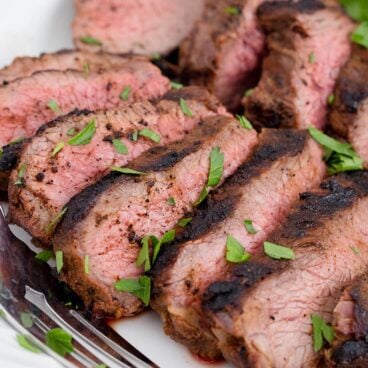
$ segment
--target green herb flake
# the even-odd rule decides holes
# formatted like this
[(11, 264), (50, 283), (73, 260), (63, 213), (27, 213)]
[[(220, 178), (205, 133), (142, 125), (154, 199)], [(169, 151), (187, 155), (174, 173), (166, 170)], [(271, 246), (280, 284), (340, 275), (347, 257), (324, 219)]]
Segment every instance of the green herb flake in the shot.
[(159, 241), (157, 241), (157, 238), (153, 237), (151, 237), (153, 244), (153, 255), (152, 262), (154, 263), (160, 251), (162, 245), (168, 243), (172, 242), (175, 238), (175, 230), (170, 230), (166, 232), (165, 233)]
[(55, 147), (52, 152), (51, 156), (52, 158), (54, 157), (64, 148), (65, 144), (64, 142), (59, 142)]
[(189, 117), (193, 117), (193, 114), (188, 105), (186, 101), (182, 98), (180, 98), (179, 104), (181, 109), (183, 113), (183, 114)]
[(96, 131), (96, 123), (94, 119), (92, 119), (85, 127), (84, 129), (74, 136), (67, 142), (68, 144), (73, 146), (86, 145), (90, 143)]
[(167, 204), (171, 206), (175, 206), (176, 205), (175, 198), (171, 197), (167, 200)]
[(340, 0), (340, 2), (345, 8), (348, 14), (354, 19), (358, 21), (361, 21), (368, 20), (368, 2), (365, 0)]
[(63, 267), (63, 252), (61, 251), (56, 251), (55, 255), (56, 259), (56, 263), (57, 273), (60, 273)]
[(138, 132), (139, 136), (142, 136), (151, 140), (156, 143), (159, 143), (160, 141), (160, 135), (153, 131), (153, 130), (146, 128), (144, 128)]
[(49, 250), (45, 250), (40, 252), (36, 255), (35, 254), (35, 259), (42, 262), (46, 262), (50, 260), (54, 255), (53, 251)]
[(60, 113), (61, 112), (60, 108), (58, 104), (55, 100), (52, 99), (48, 101), (47, 106), (50, 109), (54, 112), (56, 113)]
[(27, 168), (26, 164), (21, 164), (18, 171), (17, 179), (14, 184), (18, 186), (20, 186), (24, 184), (24, 178)]
[(192, 218), (183, 218), (179, 220), (177, 224), (177, 226), (184, 228), (186, 226), (192, 221)]
[(52, 233), (65, 214), (67, 211), (67, 207), (65, 207), (59, 214), (55, 216), (55, 217), (45, 228), (45, 232), (49, 234)]
[(0, 160), (2, 158), (3, 154), (4, 153), (3, 148), (0, 147)]
[(90, 260), (89, 255), (85, 255), (84, 260), (84, 270), (85, 274), (89, 274), (90, 270)]
[(211, 150), (210, 155), (210, 168), (209, 175), (207, 183), (207, 186), (212, 187), (218, 185), (221, 179), (223, 174), (224, 160), (224, 154), (221, 152), (219, 147), (216, 147)]
[(85, 62), (83, 65), (83, 70), (84, 74), (88, 75), (90, 71), (90, 66), (88, 62)]
[(291, 249), (287, 247), (276, 244), (271, 242), (266, 241), (262, 244), (264, 245), (264, 250), (265, 254), (274, 259), (280, 260), (282, 259), (289, 260), (293, 260), (295, 257), (294, 251)]
[(239, 15), (240, 13), (240, 9), (238, 7), (234, 6), (229, 6), (225, 8), (225, 13), (229, 14), (230, 15)]
[(76, 129), (74, 128), (72, 128), (68, 130), (67, 133), (68, 136), (74, 136), (76, 133)]
[(20, 316), (22, 325), (27, 329), (30, 329), (33, 325), (33, 319), (31, 314), (27, 312), (22, 312)]
[(84, 37), (80, 37), (80, 41), (86, 44), (90, 45), (101, 46), (102, 44), (103, 43), (99, 40), (91, 36), (82, 36)]
[(254, 92), (254, 88), (253, 88), (246, 90), (244, 93), (244, 97), (248, 97), (252, 95), (251, 94)]
[(72, 337), (69, 333), (64, 330), (60, 328), (55, 328), (48, 331), (45, 336), (47, 346), (53, 350), (53, 351), (62, 356), (64, 356), (69, 353), (72, 353), (74, 350), (72, 343)]
[(320, 351), (323, 345), (323, 340), (325, 340), (330, 344), (331, 344), (334, 338), (334, 331), (332, 327), (333, 326), (328, 325), (322, 318), (315, 314), (311, 314), (311, 318), (313, 330), (313, 343), (314, 351), (316, 352)]
[(311, 52), (309, 55), (309, 63), (314, 64), (316, 61), (316, 57), (314, 52)]
[(109, 368), (104, 364), (99, 364), (95, 366), (93, 367), (95, 368)]
[(138, 131), (134, 131), (131, 136), (131, 140), (135, 142), (138, 140)]
[(238, 115), (236, 115), (236, 117), (240, 124), (242, 128), (248, 129), (249, 130), (253, 129), (253, 127), (249, 120), (243, 115), (242, 116)]
[(350, 247), (354, 254), (358, 255), (360, 252), (359, 248), (355, 247)]
[(150, 270), (151, 268), (149, 245), (150, 237), (148, 236), (144, 236), (141, 242), (142, 246), (139, 253), (136, 261), (136, 265), (139, 267), (143, 265), (144, 265), (144, 271), (146, 272)]
[(40, 353), (41, 351), (40, 349), (33, 344), (34, 343), (30, 341), (29, 338), (23, 335), (19, 335), (19, 333), (16, 337), (18, 344), (23, 348), (34, 353)]
[(120, 94), (119, 96), (121, 100), (126, 101), (128, 100), (131, 92), (131, 87), (129, 86), (125, 86), (123, 90)]
[(125, 174), (132, 175), (147, 175), (147, 173), (146, 173), (132, 169), (125, 167), (119, 167), (113, 166), (112, 168), (111, 166), (111, 171), (118, 172)]
[(226, 259), (228, 262), (235, 263), (243, 263), (249, 260), (250, 259), (250, 255), (244, 248), (240, 242), (232, 236), (228, 234), (226, 241)]
[(160, 53), (156, 52), (154, 52), (151, 56), (151, 60), (157, 61), (161, 59), (162, 57)]
[(151, 291), (151, 280), (148, 276), (144, 275), (138, 278), (138, 280), (134, 279), (122, 279), (115, 283), (115, 289), (121, 292), (127, 292), (131, 293), (141, 300), (142, 300), (146, 307), (149, 303)]
[(334, 94), (330, 94), (328, 97), (327, 102), (329, 106), (332, 106), (333, 105), (335, 100), (335, 96)]
[(22, 137), (18, 138), (8, 143), (8, 145), (13, 145), (24, 142), (27, 138), (25, 137)]
[(114, 139), (113, 138), (112, 143), (117, 153), (126, 155), (128, 154), (128, 150), (125, 144), (119, 139)]
[(351, 39), (353, 42), (365, 47), (366, 48), (368, 48), (368, 21), (365, 21), (359, 25), (354, 31), (351, 36)]
[(256, 234), (257, 232), (253, 225), (253, 224), (252, 220), (248, 219), (246, 219), (245, 221), (244, 219), (244, 224), (245, 228), (249, 234)]
[(180, 82), (171, 81), (171, 83), (170, 84), (172, 89), (179, 90), (182, 88), (183, 88), (183, 84), (179, 83)]
[(197, 206), (203, 202), (206, 198), (208, 195), (208, 188), (206, 187), (204, 187), (201, 192), (198, 199), (197, 200), (194, 204), (196, 206)]

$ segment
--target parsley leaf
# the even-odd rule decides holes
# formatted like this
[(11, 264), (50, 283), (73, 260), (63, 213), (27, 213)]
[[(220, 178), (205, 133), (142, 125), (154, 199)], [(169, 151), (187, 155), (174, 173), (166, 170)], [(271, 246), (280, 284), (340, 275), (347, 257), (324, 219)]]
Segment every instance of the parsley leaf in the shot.
[(247, 252), (245, 250), (241, 243), (232, 236), (231, 235), (227, 235), (226, 246), (226, 259), (228, 262), (235, 263), (242, 263), (248, 261), (251, 255)]
[(162, 237), (158, 242), (153, 242), (153, 258), (152, 262), (154, 263), (158, 255), (161, 248), (161, 245), (172, 242), (175, 238), (175, 230), (170, 230), (166, 232), (165, 233)]
[(95, 121), (93, 118), (85, 127), (85, 128), (76, 135), (69, 140), (68, 144), (73, 146), (86, 145), (90, 143), (96, 131), (96, 126)]
[(206, 187), (204, 187), (201, 192), (198, 199), (197, 200), (194, 204), (196, 206), (200, 205), (199, 204), (203, 202), (208, 195), (208, 188)]
[(340, 2), (345, 8), (348, 14), (354, 19), (358, 21), (361, 21), (368, 20), (368, 2), (365, 0), (340, 0)]
[(20, 186), (24, 184), (24, 176), (26, 172), (27, 168), (26, 164), (21, 164), (18, 171), (17, 179), (14, 184), (18, 186)]
[(211, 150), (210, 155), (210, 168), (209, 175), (207, 183), (207, 186), (213, 187), (217, 185), (220, 181), (223, 174), (224, 158), (224, 154), (221, 152), (219, 147), (216, 147)]
[(29, 338), (23, 335), (19, 335), (19, 333), (16, 337), (18, 344), (23, 348), (34, 353), (39, 353), (42, 351), (32, 343), (29, 339)]
[(236, 117), (239, 122), (241, 126), (242, 127), (249, 130), (253, 129), (253, 127), (249, 120), (243, 115), (241, 117), (240, 115), (236, 115)]
[(175, 206), (176, 204), (175, 199), (172, 197), (171, 197), (167, 200), (167, 204), (171, 206)]
[(50, 109), (54, 112), (57, 113), (61, 112), (60, 108), (58, 104), (55, 100), (52, 99), (48, 101), (47, 106)]
[(244, 221), (244, 225), (246, 229), (249, 234), (256, 234), (257, 232), (254, 227), (252, 221), (253, 220), (247, 219), (245, 220)]
[(123, 90), (120, 94), (119, 96), (121, 100), (126, 101), (128, 100), (131, 92), (131, 87), (129, 86), (125, 86)]
[(144, 275), (138, 278), (138, 280), (134, 279), (122, 279), (115, 283), (115, 289), (121, 292), (127, 292), (131, 293), (141, 300), (142, 300), (146, 307), (149, 303), (151, 291), (151, 280), (148, 276)]
[(192, 112), (187, 104), (187, 102), (182, 98), (180, 98), (179, 104), (181, 109), (184, 114), (185, 115), (189, 117), (193, 117), (193, 113)]
[(128, 154), (128, 150), (125, 144), (119, 139), (114, 139), (113, 138), (112, 143), (115, 149), (119, 154), (123, 154), (126, 155)]
[(55, 218), (51, 220), (51, 221), (45, 228), (45, 232), (48, 233), (52, 233), (65, 214), (67, 211), (67, 207), (65, 207), (59, 214), (55, 216)]
[(84, 37), (80, 37), (80, 41), (86, 44), (91, 45), (101, 46), (102, 44), (103, 43), (99, 40), (93, 37), (89, 36), (82, 36)]
[(322, 318), (315, 314), (311, 314), (311, 318), (313, 330), (313, 343), (314, 351), (317, 352), (322, 348), (323, 344), (323, 340), (325, 340), (331, 344), (334, 338), (334, 331), (332, 327), (333, 326), (328, 325)]
[(171, 81), (170, 84), (172, 89), (179, 90), (179, 89), (183, 88), (183, 84), (173, 81)]
[(56, 251), (55, 255), (56, 259), (56, 263), (57, 273), (60, 273), (63, 267), (63, 252), (59, 250), (60, 251)]
[(68, 136), (74, 136), (76, 132), (76, 129), (74, 128), (72, 128), (68, 130), (67, 133)]
[(240, 13), (240, 9), (238, 7), (234, 6), (229, 6), (225, 8), (225, 12), (230, 15), (239, 15)]
[(64, 330), (60, 328), (55, 328), (48, 331), (45, 336), (47, 346), (49, 347), (58, 354), (62, 356), (64, 356), (69, 353), (73, 352), (74, 350), (72, 343), (72, 337), (69, 333)]
[(248, 97), (253, 93), (254, 89), (255, 88), (253, 88), (246, 90), (244, 93), (244, 97)]
[(361, 23), (354, 31), (351, 36), (351, 40), (356, 43), (367, 48), (368, 48), (368, 21), (364, 21), (366, 22)]
[(90, 269), (89, 264), (90, 264), (89, 261), (89, 255), (85, 255), (84, 260), (84, 272), (87, 274), (89, 274)]
[(4, 153), (3, 148), (0, 147), (0, 160), (2, 158), (3, 154)]
[(132, 169), (125, 167), (119, 167), (113, 166), (112, 168), (111, 166), (111, 171), (119, 172), (124, 174), (135, 175), (147, 175), (146, 173)]
[(179, 220), (177, 224), (177, 226), (182, 227), (184, 227), (192, 221), (192, 218), (183, 218)]
[(45, 250), (40, 252), (36, 255), (35, 254), (35, 259), (42, 262), (46, 262), (51, 259), (54, 255), (53, 251), (49, 250)]
[(316, 61), (316, 57), (314, 52), (312, 52), (310, 53), (308, 59), (309, 57), (309, 62), (310, 64), (314, 64)]
[(265, 254), (274, 259), (281, 260), (279, 259), (291, 260), (295, 258), (295, 255), (293, 250), (287, 247), (266, 241), (262, 244), (264, 245), (264, 250)]
[(151, 266), (150, 257), (149, 244), (150, 236), (144, 236), (141, 242), (142, 246), (138, 255), (136, 262), (137, 267), (144, 265), (144, 271), (146, 272), (150, 270)]
[(143, 129), (138, 132), (139, 136), (142, 136), (151, 140), (156, 143), (159, 143), (160, 141), (160, 135), (153, 131), (153, 130), (146, 128)]
[(59, 142), (55, 147), (52, 152), (51, 157), (54, 157), (64, 148), (65, 144), (64, 142)]
[(333, 104), (335, 100), (335, 96), (334, 94), (330, 94), (328, 97), (327, 103), (329, 104), (327, 105), (331, 105), (329, 106), (333, 105)]

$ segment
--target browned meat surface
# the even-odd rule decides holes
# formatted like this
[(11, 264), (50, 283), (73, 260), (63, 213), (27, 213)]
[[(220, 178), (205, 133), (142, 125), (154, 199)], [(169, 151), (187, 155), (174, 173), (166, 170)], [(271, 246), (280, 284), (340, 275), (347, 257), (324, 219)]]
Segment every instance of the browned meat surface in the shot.
[[(210, 199), (208, 206), (197, 214), (183, 236), (183, 241), (165, 248), (154, 267), (153, 273), (154, 289), (152, 307), (161, 315), (166, 333), (176, 340), (188, 346), (194, 354), (214, 359), (220, 355), (215, 339), (208, 329), (202, 324), (204, 317), (201, 312), (200, 305), (203, 291), (214, 281), (223, 278), (229, 266), (225, 259), (226, 239), (228, 235), (235, 237), (249, 253), (254, 253), (268, 236), (284, 218), (288, 212), (293, 201), (297, 200), (299, 193), (320, 183), (325, 172), (320, 149), (305, 131), (287, 130), (264, 130), (261, 135), (259, 145), (252, 158), (242, 166), (238, 170)], [(249, 235), (244, 226), (244, 219), (250, 219), (258, 233)]]
[(332, 177), (325, 181), (318, 190), (301, 194), (300, 202), (289, 215), (286, 222), (274, 233), (268, 237), (269, 241), (291, 248), (296, 256), (294, 260), (276, 260), (266, 256), (261, 252), (252, 259), (233, 270), (231, 281), (214, 283), (205, 293), (203, 307), (214, 332), (219, 340), (219, 345), (226, 358), (239, 367), (247, 366), (285, 368), (316, 367), (322, 355), (313, 350), (311, 315), (316, 314), (329, 323), (332, 319), (332, 313), (343, 288), (350, 284), (353, 278), (366, 272), (368, 261), (368, 237), (365, 220), (368, 215), (368, 172), (361, 171)]
[(336, 132), (348, 139), (358, 154), (364, 159), (366, 168), (368, 168), (368, 125), (367, 121), (368, 113), (368, 86), (366, 82), (366, 77), (368, 70), (368, 50), (358, 45), (354, 45), (351, 58), (341, 72), (338, 78), (334, 94), (335, 100), (329, 116), (329, 123)]
[(184, 73), (188, 75), (192, 83), (206, 85), (228, 108), (236, 108), (239, 104), (244, 92), (256, 82), (258, 74), (256, 69), (260, 66), (260, 58), (265, 46), (264, 37), (257, 25), (255, 14), (257, 6), (264, 0), (207, 0), (205, 4), (205, 10), (202, 17), (196, 24), (192, 32), (182, 44), (180, 50), (180, 63)]
[(0, 85), (5, 84), (19, 78), (31, 76), (35, 72), (47, 70), (65, 70), (70, 69), (84, 71), (87, 75), (90, 71), (94, 72), (102, 69), (106, 69), (124, 64), (126, 63), (125, 59), (119, 56), (110, 55), (110, 54), (85, 52), (70, 50), (64, 50), (54, 53), (48, 53), (42, 54), (38, 57), (16, 57), (11, 64), (1, 69), (0, 70)]
[(162, 76), (159, 69), (143, 58), (126, 58), (124, 63), (119, 66), (96, 72), (87, 73), (73, 70), (61, 71), (48, 71), (38, 72), (29, 77), (21, 78), (0, 88), (0, 147), (18, 138), (32, 136), (41, 125), (59, 116), (70, 112), (76, 108), (93, 110), (103, 108), (110, 108), (125, 103), (119, 96), (126, 88), (131, 88), (126, 99), (130, 103), (138, 99), (156, 98), (164, 94), (169, 88), (169, 80)]
[[(117, 317), (135, 314), (142, 308), (141, 302), (131, 294), (119, 292), (114, 289), (114, 283), (122, 278), (137, 278), (143, 271), (142, 267), (137, 267), (136, 262), (141, 240), (145, 235), (153, 235), (159, 238), (168, 230), (173, 228), (181, 217), (192, 209), (207, 181), (209, 166), (209, 154), (217, 146), (224, 155), (223, 173), (221, 182), (235, 171), (240, 164), (250, 155), (257, 141), (256, 131), (243, 128), (236, 119), (220, 116), (214, 116), (206, 119), (188, 134), (183, 141), (160, 148), (153, 148), (131, 163), (134, 168), (149, 173), (140, 177), (118, 176), (107, 177), (77, 196), (67, 205), (69, 209), (54, 239), (54, 250), (62, 250), (64, 255), (64, 267), (62, 277), (81, 297), (85, 304), (91, 308), (95, 314)], [(84, 274), (83, 261), (87, 254), (90, 261), (90, 274)], [(170, 198), (174, 199), (175, 205), (168, 203)]]
[[(46, 227), (60, 212), (72, 197), (108, 173), (112, 166), (124, 166), (139, 155), (153, 146), (162, 145), (181, 139), (205, 117), (217, 114), (225, 114), (225, 110), (214, 97), (201, 87), (187, 87), (177, 91), (170, 91), (160, 100), (153, 102), (137, 102), (128, 107), (92, 112), (82, 111), (65, 116), (41, 128), (34, 138), (26, 144), (20, 157), (18, 166), (13, 172), (9, 189), (9, 212), (10, 220), (28, 230), (30, 234), (46, 245), (50, 244), (52, 232)], [(85, 145), (75, 146), (66, 144), (71, 138), (68, 132), (72, 129), (79, 133), (91, 121), (95, 121), (96, 131), (90, 143)], [(156, 143), (142, 136), (136, 141), (132, 141), (133, 133), (144, 129), (150, 129), (159, 135), (160, 141)], [(119, 153), (113, 145), (112, 139), (119, 139), (126, 147), (126, 154)], [(193, 115), (192, 117), (186, 116), (181, 109), (179, 103), (181, 97), (185, 100)], [(24, 164), (27, 168), (24, 178), (24, 185), (15, 185), (20, 169)], [(64, 148), (53, 158), (52, 153), (59, 142), (64, 142)]]
[(347, 60), (350, 54), (350, 42), (349, 35), (353, 26), (352, 22), (342, 11), (336, 1), (308, 0), (301, 0), (297, 2), (288, 1), (266, 2), (258, 8), (259, 23), (267, 36), (268, 56), (264, 59), (260, 83), (244, 101), (247, 117), (253, 122), (261, 126), (276, 127), (282, 126), (304, 128), (311, 124), (320, 127), (324, 127), (328, 97), (333, 91), (335, 81), (341, 68)]
[(112, 53), (131, 53), (149, 55), (156, 53), (165, 54), (174, 49), (192, 29), (193, 25), (203, 11), (203, 0), (103, 0), (74, 0), (76, 13), (72, 26), (73, 30), (74, 42), (77, 48), (92, 51), (102, 50)]

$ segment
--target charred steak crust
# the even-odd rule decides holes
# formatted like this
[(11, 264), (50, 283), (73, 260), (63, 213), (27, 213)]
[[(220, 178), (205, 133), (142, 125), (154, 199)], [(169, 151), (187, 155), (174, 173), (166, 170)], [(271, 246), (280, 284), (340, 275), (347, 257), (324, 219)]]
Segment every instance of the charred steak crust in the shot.
[(327, 364), (332, 364), (333, 367), (340, 368), (363, 368), (367, 367), (368, 361), (368, 342), (361, 340), (344, 341), (344, 342), (332, 352), (331, 359)]
[(280, 10), (285, 11), (296, 11), (302, 13), (312, 14), (316, 11), (326, 8), (325, 4), (319, 0), (303, 0), (299, 1), (287, 0), (280, 1), (265, 1), (257, 10), (257, 16), (263, 16), (264, 14)]

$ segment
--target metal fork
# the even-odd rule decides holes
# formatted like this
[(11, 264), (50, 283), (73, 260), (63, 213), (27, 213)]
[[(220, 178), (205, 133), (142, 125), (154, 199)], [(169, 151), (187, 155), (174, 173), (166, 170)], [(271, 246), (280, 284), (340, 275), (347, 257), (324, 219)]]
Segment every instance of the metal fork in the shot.
[[(23, 243), (13, 235), (6, 223), (3, 210), (0, 205), (0, 308), (2, 312), (2, 318), (19, 333), (26, 336), (29, 340), (42, 351), (52, 357), (65, 367), (95, 367), (100, 364), (104, 364), (109, 367), (136, 368), (151, 368), (156, 366), (133, 347), (113, 330), (102, 320), (92, 318), (87, 311), (82, 308), (74, 309), (67, 308), (65, 304), (79, 306), (77, 297), (67, 289), (65, 285), (59, 282), (48, 265), (35, 260), (33, 252)], [(52, 351), (44, 342), (45, 333), (55, 327), (59, 327), (69, 333), (73, 338), (74, 351), (64, 358)], [(21, 325), (21, 316), (23, 312), (28, 312), (33, 324), (28, 330)]]

